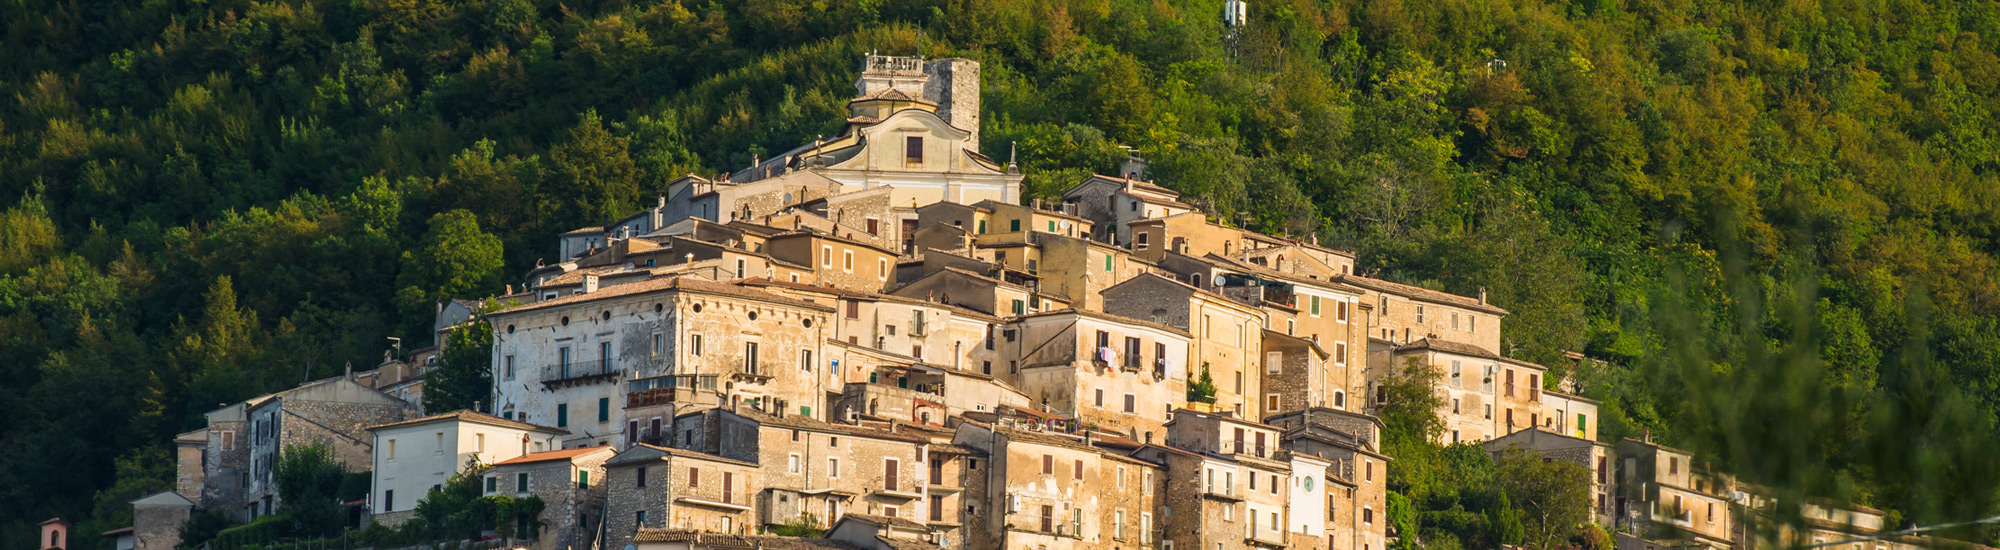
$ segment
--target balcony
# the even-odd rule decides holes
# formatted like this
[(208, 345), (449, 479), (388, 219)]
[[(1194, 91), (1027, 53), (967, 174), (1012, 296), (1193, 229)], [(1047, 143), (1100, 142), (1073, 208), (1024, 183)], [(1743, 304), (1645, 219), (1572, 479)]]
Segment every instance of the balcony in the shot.
[(630, 381), (628, 385), (626, 409), (665, 405), (687, 405), (691, 404), (708, 405), (716, 404), (715, 393), (717, 375), (671, 375)]
[(1233, 502), (1239, 502), (1243, 500), (1237, 493), (1233, 485), (1227, 484), (1214, 484), (1212, 483), (1203, 488), (1202, 497), (1211, 498)]
[(1274, 530), (1266, 528), (1260, 528), (1253, 522), (1253, 529), (1250, 536), (1245, 539), (1245, 544), (1255, 547), (1282, 549), (1288, 546), (1288, 533), (1281, 530)]
[(588, 359), (548, 365), (541, 368), (540, 379), (547, 389), (554, 389), (615, 381), (622, 374), (614, 359)]
[(1274, 445), (1251, 443), (1240, 440), (1225, 441), (1218, 451), (1224, 454), (1245, 455), (1268, 459), (1272, 458), (1272, 454), (1279, 449)]

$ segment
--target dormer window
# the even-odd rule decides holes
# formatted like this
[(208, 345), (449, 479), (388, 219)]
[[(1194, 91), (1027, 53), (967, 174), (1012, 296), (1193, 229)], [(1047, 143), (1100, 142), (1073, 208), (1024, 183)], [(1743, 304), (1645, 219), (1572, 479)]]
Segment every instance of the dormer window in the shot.
[(905, 159), (906, 163), (921, 164), (924, 160), (924, 155), (923, 138), (919, 136), (906, 137), (906, 142)]

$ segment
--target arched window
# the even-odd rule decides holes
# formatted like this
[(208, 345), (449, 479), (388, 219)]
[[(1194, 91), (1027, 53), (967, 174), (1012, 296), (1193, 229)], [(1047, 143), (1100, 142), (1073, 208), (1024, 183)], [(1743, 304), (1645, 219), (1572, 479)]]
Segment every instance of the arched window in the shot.
[(1333, 402), (1336, 409), (1345, 409), (1345, 396), (1344, 391), (1336, 390), (1333, 397), (1334, 397)]
[(49, 546), (52, 548), (58, 548), (62, 547), (61, 542), (62, 531), (52, 531), (50, 534), (50, 541)]
[(1202, 276), (1198, 273), (1190, 275), (1190, 284), (1195, 287), (1200, 288), (1202, 287)]

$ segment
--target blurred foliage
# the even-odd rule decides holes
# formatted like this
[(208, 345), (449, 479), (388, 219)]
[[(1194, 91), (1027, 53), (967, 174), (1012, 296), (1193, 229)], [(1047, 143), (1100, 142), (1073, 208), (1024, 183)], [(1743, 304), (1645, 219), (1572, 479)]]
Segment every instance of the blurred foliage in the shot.
[[(1805, 4), (1628, 1), (1272, 0), (1252, 4), (1250, 26), (1224, 29), (1218, 0), (867, 1), (475, 0), (453, 3), (203, 0), (75, 3), (23, 0), (0, 7), (0, 224), (0, 353), (0, 417), (0, 539), (23, 546), (46, 514), (118, 523), (117, 501), (147, 479), (167, 484), (171, 468), (121, 466), (122, 458), (146, 455), (216, 406), (376, 361), (386, 335), (422, 343), (438, 299), (487, 297), (556, 249), (552, 234), (621, 216), (683, 173), (714, 173), (839, 130), (862, 52), (966, 57), (982, 62), (986, 155), (1020, 161), (1030, 197), (1055, 195), (1089, 173), (1114, 171), (1129, 145), (1151, 162), (1147, 175), (1230, 223), (1355, 250), (1363, 272), (1472, 296), (1483, 286), (1506, 317), (1501, 353), (1568, 371), (1567, 350), (1603, 360), (1574, 365), (1581, 394), (1602, 401), (1604, 440), (1650, 433), (1750, 482), (1885, 508), (1898, 525), (1962, 519), (1993, 512), (2000, 402), (1999, 182), (2000, 4), (1834, 1)], [(1445, 509), (1421, 469), (1453, 454), (1397, 459), (1423, 530), (1484, 521)], [(1504, 526), (1454, 531), (1465, 548), (1506, 540)], [(1993, 543), (1993, 530), (1961, 535)]]

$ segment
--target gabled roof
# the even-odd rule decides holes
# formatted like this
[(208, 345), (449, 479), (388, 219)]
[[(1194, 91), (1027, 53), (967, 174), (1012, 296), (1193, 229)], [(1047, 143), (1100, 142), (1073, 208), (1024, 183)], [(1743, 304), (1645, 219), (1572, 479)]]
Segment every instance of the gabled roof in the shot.
[(842, 516), (844, 522), (849, 519), (880, 526), (924, 532), (928, 532), (929, 528), (922, 524), (903, 518), (854, 513), (847, 513)]
[(1444, 305), (1469, 309), (1500, 315), (1509, 314), (1506, 310), (1484, 303), (1477, 299), (1424, 288), (1351, 274), (1346, 274), (1335, 277), (1338, 281), (1371, 290)]
[(1070, 308), (1056, 310), (1024, 315), (1013, 319), (1018, 320), (1025, 320), (1038, 318), (1073, 315), (1083, 317), (1089, 317), (1101, 320), (1156, 329), (1166, 331), (1179, 336), (1191, 337), (1191, 332), (1169, 325), (1096, 311)]
[(918, 435), (909, 435), (858, 426), (830, 423), (803, 416), (792, 415), (778, 416), (751, 409), (743, 409), (733, 413), (764, 425), (805, 430), (859, 437), (913, 443), (929, 443), (928, 438)]
[(600, 452), (612, 452), (613, 448), (606, 446), (584, 447), (534, 453), (495, 463), (494, 466), (516, 465), (555, 461), (568, 461), (583, 456)]
[(133, 506), (158, 506), (193, 507), (195, 503), (187, 498), (173, 491), (164, 491), (136, 499), (130, 502)]
[(414, 419), (372, 426), (366, 429), (373, 431), (446, 421), (456, 421), (477, 423), (501, 427), (563, 435), (570, 434), (567, 430), (515, 421), (468, 410), (461, 410)]
[(1395, 352), (1418, 351), (1435, 351), (1460, 355), (1498, 360), (1506, 359), (1496, 353), (1474, 345), (1429, 338), (1424, 338), (1395, 347)]
[(590, 226), (572, 230), (561, 234), (560, 237), (567, 237), (593, 235), (600, 235), (605, 232), (603, 226)]
[(658, 291), (681, 290), (749, 299), (770, 303), (826, 311), (834, 311), (830, 307), (797, 300), (734, 285), (705, 280), (697, 277), (676, 274), (660, 278), (608, 287), (586, 294), (579, 294), (513, 307), (490, 313), (489, 318), (493, 319), (525, 312)]
[[(755, 463), (689, 450), (638, 443), (615, 455), (604, 464), (608, 467), (621, 466), (665, 460), (672, 457), (701, 460), (754, 468), (759, 466)], [(658, 453), (659, 456), (650, 458), (641, 456), (650, 453)]]

